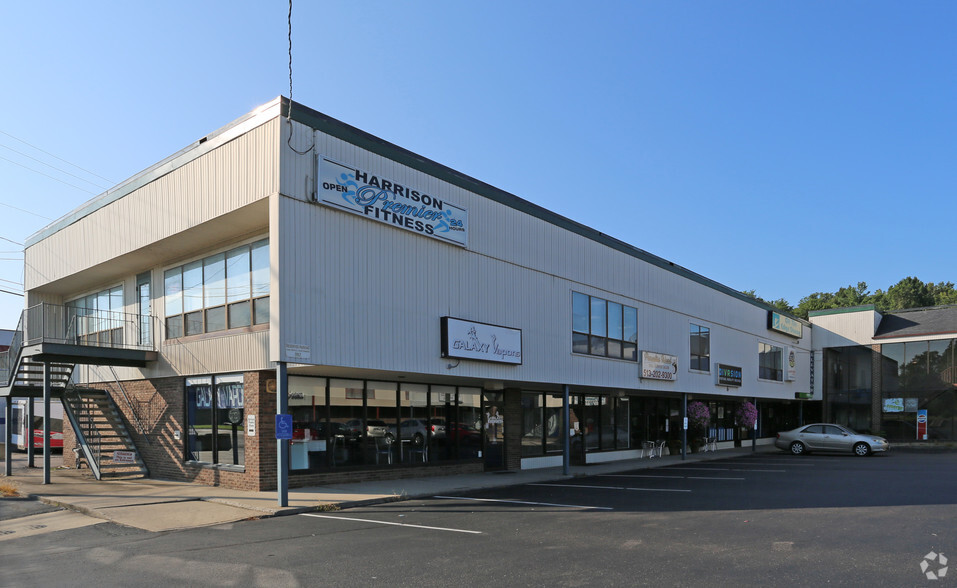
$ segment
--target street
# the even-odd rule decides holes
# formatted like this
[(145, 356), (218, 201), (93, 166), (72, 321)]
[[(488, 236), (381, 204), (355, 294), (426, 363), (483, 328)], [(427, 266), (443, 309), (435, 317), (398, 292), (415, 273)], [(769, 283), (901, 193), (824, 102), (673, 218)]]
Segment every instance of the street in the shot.
[(567, 586), (628, 585), (709, 586), (740, 585), (810, 586), (814, 585), (883, 586), (957, 586), (957, 571), (932, 582), (925, 577), (944, 568), (939, 557), (922, 564), (928, 554), (957, 555), (957, 453), (894, 452), (872, 457), (768, 453), (621, 473), (377, 505), (340, 511), (315, 512), (177, 532), (152, 533), (105, 523), (3, 541), (3, 586), (70, 585), (352, 586), (357, 585), (409, 586), (490, 585)]

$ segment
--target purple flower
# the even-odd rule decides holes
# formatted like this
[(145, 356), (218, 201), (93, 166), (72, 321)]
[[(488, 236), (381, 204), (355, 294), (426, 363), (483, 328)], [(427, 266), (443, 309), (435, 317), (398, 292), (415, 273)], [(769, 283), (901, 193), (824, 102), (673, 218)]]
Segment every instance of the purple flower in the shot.
[(710, 424), (710, 408), (705, 404), (699, 401), (695, 401), (688, 404), (687, 413), (690, 427), (694, 429), (704, 429)]
[(744, 401), (737, 406), (734, 416), (736, 425), (748, 428), (753, 428), (757, 420), (758, 415), (756, 407), (750, 401)]

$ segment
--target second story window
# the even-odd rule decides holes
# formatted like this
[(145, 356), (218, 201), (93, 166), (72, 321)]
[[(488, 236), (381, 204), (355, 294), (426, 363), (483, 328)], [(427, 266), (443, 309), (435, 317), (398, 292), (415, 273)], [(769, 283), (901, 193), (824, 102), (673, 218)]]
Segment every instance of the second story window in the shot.
[(708, 372), (710, 371), (710, 328), (691, 324), (690, 329), (690, 369)]
[(77, 344), (90, 345), (120, 345), (124, 343), (123, 332), (125, 322), (123, 292), (122, 286), (117, 286), (66, 303), (67, 310), (69, 317), (68, 336), (75, 337)]
[(767, 380), (783, 381), (783, 348), (770, 345), (759, 341), (759, 378)]
[(167, 338), (174, 338), (269, 323), (269, 293), (270, 285), (268, 240), (263, 240), (198, 260), (167, 270), (164, 275), (165, 310)]
[(573, 291), (573, 329), (572, 336), (573, 352), (577, 353), (637, 361), (637, 309), (632, 307), (579, 293)]

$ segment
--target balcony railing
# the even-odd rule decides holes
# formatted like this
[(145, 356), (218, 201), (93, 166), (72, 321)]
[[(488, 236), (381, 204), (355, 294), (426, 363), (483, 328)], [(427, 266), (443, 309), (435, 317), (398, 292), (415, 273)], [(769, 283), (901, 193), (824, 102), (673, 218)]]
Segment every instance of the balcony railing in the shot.
[(20, 351), (23, 347), (46, 343), (105, 348), (155, 351), (153, 340), (153, 320), (151, 316), (43, 303), (24, 310), (8, 351), (0, 352), (0, 385), (8, 385)]

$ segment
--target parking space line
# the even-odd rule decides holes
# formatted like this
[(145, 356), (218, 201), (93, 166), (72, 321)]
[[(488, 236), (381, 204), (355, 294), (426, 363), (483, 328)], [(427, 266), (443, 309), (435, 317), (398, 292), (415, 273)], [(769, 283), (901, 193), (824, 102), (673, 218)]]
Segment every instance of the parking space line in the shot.
[(690, 492), (693, 490), (687, 489), (669, 489), (647, 488), (638, 488), (615, 486), (576, 485), (570, 484), (559, 484), (536, 483), (527, 485), (534, 486), (544, 486), (568, 488), (601, 489), (618, 490), (641, 491), (677, 492)]
[(688, 470), (711, 471), (727, 471), (731, 468), (707, 467), (673, 466), (668, 466), (668, 470)]
[(615, 510), (610, 507), (575, 505), (550, 503), (501, 499), (472, 498), (468, 497), (438, 496), (433, 496), (433, 498), (440, 499), (485, 502), (506, 503), (526, 505), (537, 506), (544, 506), (566, 508), (588, 509), (609, 510)]
[(730, 471), (739, 472), (766, 473), (784, 473), (788, 470), (780, 469), (758, 469), (760, 470), (752, 469), (733, 469)]
[(647, 488), (624, 488), (624, 490), (635, 491), (661, 492), (682, 492), (689, 493), (693, 491), (690, 489), (669, 489)]
[(330, 515), (323, 515), (311, 513), (300, 513), (304, 516), (329, 519), (369, 523), (431, 530), (455, 532), (471, 534), (482, 534), (482, 531), (436, 527), (403, 523), (392, 522), (336, 516)]
[(640, 474), (599, 474), (595, 477), (612, 477), (635, 478), (650, 478), (673, 479), (685, 479), (685, 476), (654, 475)]
[(783, 462), (779, 461), (775, 462), (761, 460), (760, 462), (756, 461), (751, 462), (745, 461), (722, 461), (723, 464), (740, 465), (753, 465), (757, 466), (770, 465), (784, 465), (793, 466), (812, 467), (817, 464), (811, 463), (803, 463)]
[(706, 476), (679, 476), (657, 475), (616, 474), (600, 474), (595, 477), (622, 477), (626, 478), (677, 479), (715, 480), (743, 480), (746, 478), (740, 477), (728, 477)]
[(538, 483), (531, 483), (530, 486), (545, 486), (552, 487), (575, 488), (604, 489), (621, 490), (626, 488), (617, 486), (584, 485), (572, 484), (560, 484)]

